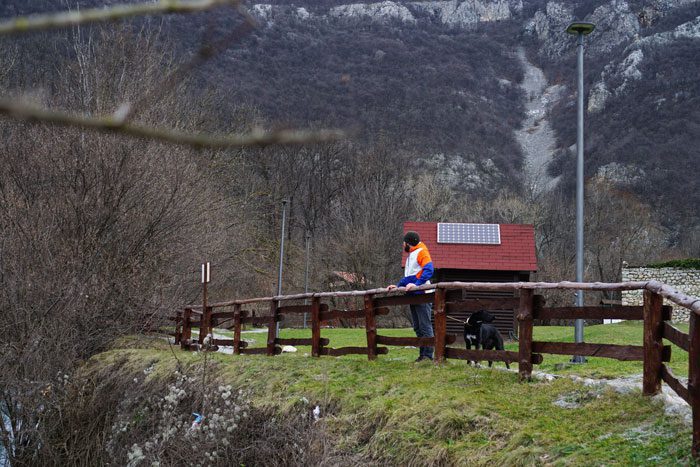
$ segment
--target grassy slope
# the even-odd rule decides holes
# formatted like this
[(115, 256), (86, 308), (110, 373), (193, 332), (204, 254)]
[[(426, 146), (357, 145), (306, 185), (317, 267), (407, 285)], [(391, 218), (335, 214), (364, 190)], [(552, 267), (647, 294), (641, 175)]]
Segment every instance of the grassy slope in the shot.
[[(391, 349), (389, 354), (372, 363), (361, 356), (311, 359), (303, 346), (299, 352), (278, 357), (213, 355), (220, 380), (252, 390), (256, 404), (284, 412), (298, 406), (303, 397), (309, 400), (309, 410), (317, 404), (321, 406), (331, 456), (336, 462), (365, 461), (394, 464), (467, 463), (471, 465), (552, 463), (559, 464), (687, 464), (691, 438), (690, 430), (676, 419), (666, 417), (660, 404), (642, 396), (640, 392), (626, 395), (583, 387), (566, 378), (548, 382), (518, 383), (517, 374), (500, 370), (475, 369), (458, 360), (439, 368), (429, 363), (411, 364), (417, 353), (416, 349)], [(603, 376), (639, 374), (641, 365), (591, 358), (587, 365), (567, 368), (563, 372)], [(641, 326), (626, 323), (617, 325), (586, 328), (587, 341), (640, 342)], [(174, 365), (173, 353), (168, 349), (115, 350), (147, 365), (156, 360), (160, 370), (156, 374), (165, 375)], [(321, 334), (330, 338), (333, 346), (361, 345), (364, 330), (324, 330)], [(553, 340), (573, 334), (570, 328), (536, 328), (535, 338)], [(201, 354), (176, 351), (175, 355), (193, 371), (202, 359)], [(569, 360), (547, 355), (541, 369), (551, 373), (555, 363)], [(265, 342), (264, 334), (245, 333), (244, 337), (255, 339), (258, 346)], [(284, 330), (282, 337), (308, 335), (309, 331)], [(558, 400), (579, 403), (577, 408), (563, 408), (553, 403)], [(381, 330), (386, 335), (410, 335), (411, 330)], [(682, 360), (674, 364), (681, 374)], [(101, 357), (109, 361), (112, 357), (106, 354)]]

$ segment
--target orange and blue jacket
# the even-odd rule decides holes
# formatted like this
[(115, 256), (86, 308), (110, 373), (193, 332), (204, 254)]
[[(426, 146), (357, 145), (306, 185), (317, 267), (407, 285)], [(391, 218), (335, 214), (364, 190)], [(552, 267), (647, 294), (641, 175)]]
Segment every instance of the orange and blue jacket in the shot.
[(410, 283), (412, 283), (418, 286), (431, 283), (429, 279), (433, 276), (434, 269), (431, 257), (427, 247), (423, 242), (419, 242), (417, 245), (410, 248), (408, 257), (405, 266), (404, 276), (396, 286), (403, 287)]

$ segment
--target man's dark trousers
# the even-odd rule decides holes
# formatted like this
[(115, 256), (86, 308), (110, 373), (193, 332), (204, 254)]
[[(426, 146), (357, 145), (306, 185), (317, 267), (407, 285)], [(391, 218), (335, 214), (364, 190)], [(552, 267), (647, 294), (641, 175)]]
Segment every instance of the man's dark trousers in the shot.
[[(417, 337), (434, 337), (433, 329), (431, 321), (432, 309), (432, 303), (427, 303), (425, 304), (416, 304), (410, 305), (411, 315), (413, 327)], [(422, 347), (421, 345), (419, 356), (424, 357), (433, 358), (433, 347)]]

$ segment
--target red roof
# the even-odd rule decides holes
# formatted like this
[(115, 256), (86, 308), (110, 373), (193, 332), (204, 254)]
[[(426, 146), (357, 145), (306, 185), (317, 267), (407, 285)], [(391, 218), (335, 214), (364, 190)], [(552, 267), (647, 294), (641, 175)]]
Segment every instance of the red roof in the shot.
[[(537, 266), (535, 248), (534, 225), (500, 224), (501, 245), (467, 244), (449, 244), (437, 242), (437, 222), (404, 222), (404, 233), (408, 231), (416, 231), (429, 250), (435, 269), (445, 268), (456, 269), (480, 270), (523, 271), (537, 271)], [(407, 254), (403, 253), (402, 265), (405, 265)]]

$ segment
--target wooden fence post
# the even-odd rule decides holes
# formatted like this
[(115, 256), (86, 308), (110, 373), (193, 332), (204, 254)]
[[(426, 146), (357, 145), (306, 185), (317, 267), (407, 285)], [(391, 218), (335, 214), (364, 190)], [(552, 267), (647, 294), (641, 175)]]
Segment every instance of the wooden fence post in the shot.
[(183, 321), (182, 332), (180, 342), (182, 350), (185, 350), (189, 344), (191, 339), (191, 322), (192, 308), (185, 308), (183, 315)]
[(176, 321), (174, 345), (180, 345), (181, 341), (182, 331), (182, 327), (183, 315), (182, 311), (177, 310), (179, 311), (176, 311)]
[(376, 323), (373, 300), (373, 295), (365, 295), (364, 298), (365, 323), (367, 340), (367, 349), (368, 361), (376, 360), (377, 356), (376, 331)]
[(276, 334), (278, 311), (278, 306), (279, 302), (275, 300), (271, 300), (270, 311), (270, 321), (268, 325), (267, 356), (275, 356), (276, 338)]
[(533, 330), (533, 308), (534, 302), (532, 289), (520, 289), (520, 295), (518, 313), (517, 317), (519, 328), (519, 334), (518, 338), (519, 342), (519, 373), (521, 381), (530, 380), (532, 371), (532, 352)]
[(434, 322), (435, 326), (434, 333), (434, 350), (435, 362), (437, 365), (444, 363), (445, 359), (446, 335), (446, 320), (445, 303), (446, 289), (437, 288), (434, 293), (434, 305), (433, 309), (434, 313)]
[(208, 307), (203, 308), (203, 312), (200, 319), (200, 328), (198, 342), (203, 345), (205, 337), (210, 333), (212, 333), (211, 318), (212, 311), (212, 307), (206, 306)]
[(700, 458), (700, 317), (692, 310), (690, 310), (690, 320), (689, 333), (690, 337), (689, 354), (689, 371), (688, 388), (692, 412), (692, 425), (693, 429), (692, 454), (695, 459)]
[(663, 332), (662, 314), (663, 298), (659, 295), (648, 290), (644, 290), (644, 295), (643, 314), (644, 320), (643, 343), (644, 350), (643, 373), (643, 395), (653, 395), (658, 394), (661, 390), (662, 374), (661, 376), (663, 342), (662, 338)]
[(234, 341), (233, 350), (235, 355), (240, 355), (241, 327), (241, 304), (234, 304), (234, 334), (233, 332)]
[(312, 343), (312, 357), (320, 357), (320, 351), (321, 347), (320, 338), (320, 298), (313, 296), (311, 304), (311, 309)]

